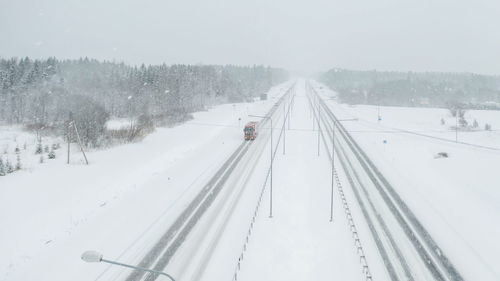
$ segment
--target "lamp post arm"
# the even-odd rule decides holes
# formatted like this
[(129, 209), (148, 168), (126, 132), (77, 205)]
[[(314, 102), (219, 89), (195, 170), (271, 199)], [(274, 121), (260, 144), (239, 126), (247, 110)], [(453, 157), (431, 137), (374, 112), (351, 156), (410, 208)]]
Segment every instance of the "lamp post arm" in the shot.
[(130, 268), (147, 272), (156, 273), (154, 274), (162, 275), (166, 276), (173, 281), (175, 281), (175, 279), (173, 277), (166, 273), (159, 271), (149, 269), (141, 267), (129, 265), (127, 264), (117, 262), (104, 259), (102, 259), (101, 262), (117, 265)]

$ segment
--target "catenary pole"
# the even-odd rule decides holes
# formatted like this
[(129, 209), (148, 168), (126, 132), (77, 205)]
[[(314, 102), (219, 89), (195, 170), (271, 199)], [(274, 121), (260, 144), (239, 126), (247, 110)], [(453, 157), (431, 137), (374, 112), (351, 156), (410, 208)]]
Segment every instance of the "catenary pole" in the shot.
[(318, 105), (318, 109), (317, 111), (318, 115), (317, 120), (318, 124), (318, 128), (317, 149), (317, 155), (320, 156), (320, 134), (321, 130), (320, 121), (320, 111), (321, 107), (319, 101), (319, 96), (318, 99), (317, 97), (318, 101), (317, 103)]
[(335, 149), (335, 120), (333, 120), (332, 127), (332, 155), (331, 159), (332, 163), (331, 180), (331, 189), (330, 208), (330, 222), (333, 222), (333, 210), (334, 190), (334, 180), (335, 162), (334, 158), (335, 154), (334, 155)]
[(283, 105), (283, 114), (284, 116), (282, 132), (283, 130), (283, 155), (285, 155), (286, 137), (285, 127), (287, 119), (286, 108), (286, 102), (284, 102)]
[(267, 117), (270, 119), (271, 125), (271, 158), (270, 177), (270, 211), (269, 218), (272, 218), (273, 204), (273, 124), (272, 119), (271, 117)]

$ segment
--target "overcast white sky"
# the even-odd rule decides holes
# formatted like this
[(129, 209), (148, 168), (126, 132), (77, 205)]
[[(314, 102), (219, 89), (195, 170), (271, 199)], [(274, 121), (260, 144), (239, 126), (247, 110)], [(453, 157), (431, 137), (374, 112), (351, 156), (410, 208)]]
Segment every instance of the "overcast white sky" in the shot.
[(101, 59), (112, 59), (134, 64), (185, 63), (224, 64), (265, 64), (294, 70), (315, 71), (338, 67), (358, 69), (433, 71), (464, 71), (495, 74), (500, 74), (500, 0), (253, 0), (7, 0), (0, 0), (0, 57), (18, 56), (72, 58), (85, 56)]

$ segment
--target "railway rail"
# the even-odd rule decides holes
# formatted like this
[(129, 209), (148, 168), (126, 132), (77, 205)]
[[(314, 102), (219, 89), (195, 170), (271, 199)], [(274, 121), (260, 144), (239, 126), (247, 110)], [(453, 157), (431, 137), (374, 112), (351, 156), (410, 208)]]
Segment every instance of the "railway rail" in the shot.
[[(345, 128), (312, 86), (308, 83), (307, 91), (314, 114), (327, 130), (321, 131), (325, 144), (331, 143), (331, 139), (335, 138), (335, 152), (338, 159), (352, 188), (353, 193), (364, 217), (387, 272), (391, 280), (427, 280), (460, 281), (464, 279), (436, 242), (393, 187), (382, 174)], [(329, 138), (328, 143), (325, 138)]]
[[(199, 192), (167, 230), (158, 240), (154, 245), (143, 257), (137, 266), (145, 268), (150, 268), (160, 271), (164, 270), (193, 229), (218, 196), (232, 172), (249, 149), (252, 144), (252, 141), (243, 141), (238, 147), (223, 164), (205, 186)], [(140, 280), (153, 281), (160, 277), (156, 274), (151, 274), (140, 271), (134, 271), (125, 278), (126, 281), (136, 281)], [(277, 111), (283, 101), (292, 94), (295, 83), (280, 98), (273, 106), (265, 116), (272, 117)], [(268, 117), (259, 124), (259, 128), (268, 122)]]

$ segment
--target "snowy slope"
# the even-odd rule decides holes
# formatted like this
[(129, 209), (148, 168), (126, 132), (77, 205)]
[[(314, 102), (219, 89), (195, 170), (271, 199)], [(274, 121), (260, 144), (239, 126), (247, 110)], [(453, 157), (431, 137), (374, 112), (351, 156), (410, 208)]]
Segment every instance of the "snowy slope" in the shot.
[(32, 169), (22, 170), (6, 177), (0, 177), (0, 220), (2, 227), (0, 234), (0, 280), (7, 280), (68, 280), (94, 280), (106, 269), (106, 265), (89, 265), (80, 261), (80, 254), (89, 248), (103, 251), (108, 257), (127, 262), (134, 262), (164, 228), (178, 213), (182, 207), (213, 173), (242, 140), (241, 128), (248, 119), (248, 114), (263, 114), (288, 87), (286, 83), (271, 89), (269, 100), (246, 104), (230, 104), (218, 106), (206, 112), (195, 113), (193, 120), (173, 128), (160, 128), (141, 142), (89, 153), (90, 166), (86, 166), (77, 161), (80, 156), (74, 153), (72, 165), (65, 165), (63, 157)]

